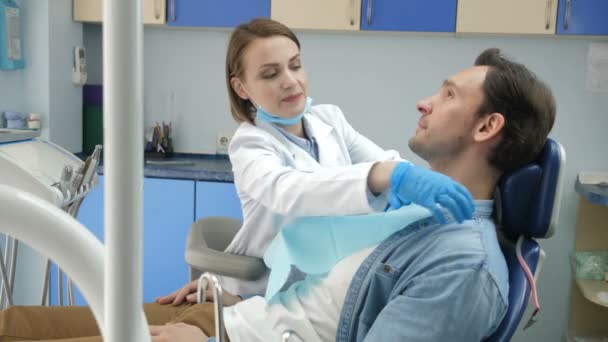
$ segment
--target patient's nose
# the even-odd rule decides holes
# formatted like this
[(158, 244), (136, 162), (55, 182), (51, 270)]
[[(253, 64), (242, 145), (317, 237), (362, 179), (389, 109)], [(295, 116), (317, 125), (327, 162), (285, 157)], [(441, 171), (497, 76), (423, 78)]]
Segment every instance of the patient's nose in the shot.
[(419, 100), (416, 105), (417, 109), (421, 114), (426, 115), (430, 114), (432, 111), (432, 105), (430, 99), (431, 98), (425, 98), (427, 99)]

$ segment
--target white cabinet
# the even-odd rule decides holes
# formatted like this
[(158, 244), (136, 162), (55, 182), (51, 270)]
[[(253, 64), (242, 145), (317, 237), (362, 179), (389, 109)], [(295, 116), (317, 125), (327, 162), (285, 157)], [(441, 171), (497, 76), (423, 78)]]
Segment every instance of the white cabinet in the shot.
[(517, 34), (554, 34), (557, 15), (557, 0), (459, 0), (458, 2), (456, 32), (467, 33), (494, 33)]
[(333, 0), (329, 1), (325, 0), (271, 0), (271, 18), (280, 22), (293, 29), (316, 29), (339, 30), (359, 30), (360, 25), (361, 5), (361, 0)]
[[(101, 23), (103, 16), (103, 4), (102, 0), (73, 0), (73, 21), (90, 22), (94, 22)], [(143, 20), (144, 24), (164, 24), (166, 19), (166, 4), (165, 0), (143, 0)]]

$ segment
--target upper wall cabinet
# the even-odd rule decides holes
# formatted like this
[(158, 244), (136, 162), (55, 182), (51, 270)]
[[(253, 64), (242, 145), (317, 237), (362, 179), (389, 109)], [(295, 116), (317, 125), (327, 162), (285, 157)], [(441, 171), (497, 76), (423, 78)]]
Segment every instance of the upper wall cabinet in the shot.
[(325, 0), (272, 0), (271, 5), (271, 17), (293, 29), (317, 29), (340, 30), (359, 30), (359, 26), (361, 10), (361, 0), (333, 0), (329, 1)]
[(456, 30), (458, 32), (477, 33), (497, 33), (520, 34), (553, 34), (555, 30), (557, 6), (557, 0), (511, 0), (507, 1), (501, 0), (458, 0), (458, 12)]
[(361, 11), (361, 30), (399, 31), (443, 32), (454, 32), (455, 28), (457, 0), (363, 0)]
[[(101, 23), (103, 16), (103, 4), (102, 0), (73, 0), (73, 20), (76, 21)], [(166, 16), (166, 0), (143, 0), (143, 20), (144, 24), (164, 24)]]
[(198, 26), (211, 27), (233, 27), (245, 22), (249, 21), (254, 18), (263, 17), (270, 18), (270, 0), (167, 0), (168, 13), (167, 14), (167, 21), (169, 26), (189, 26), (194, 27)]
[(564, 35), (608, 35), (608, 0), (559, 0), (558, 20), (557, 33)]

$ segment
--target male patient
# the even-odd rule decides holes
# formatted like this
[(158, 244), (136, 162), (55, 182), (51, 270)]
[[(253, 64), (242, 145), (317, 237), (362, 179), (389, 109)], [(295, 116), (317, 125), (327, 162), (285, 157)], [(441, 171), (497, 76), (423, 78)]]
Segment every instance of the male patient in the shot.
[[(506, 265), (498, 244), (492, 214), (494, 188), (502, 174), (531, 162), (541, 151), (555, 118), (555, 103), (550, 89), (523, 65), (509, 61), (496, 49), (488, 49), (478, 56), (475, 65), (445, 80), (437, 93), (416, 104), (421, 116), (414, 136), (409, 141), (410, 149), (427, 161), (433, 170), (445, 174), (467, 187), (475, 199), (476, 209), (472, 219), (459, 224), (451, 220), (440, 228), (432, 219), (423, 219), (394, 234), (376, 246), (371, 246), (341, 260), (325, 276), (311, 277), (296, 283), (269, 303), (259, 296), (243, 300), (227, 293), (225, 297), (225, 327), (231, 341), (279, 341), (282, 331), (293, 330), (302, 341), (443, 341), (480, 341), (494, 332), (507, 310), (508, 276)], [(100, 337), (82, 338), (100, 334), (88, 308), (68, 307), (14, 307), (0, 313), (0, 341), (58, 339), (73, 341), (97, 341)], [(154, 341), (203, 341), (214, 334), (212, 304), (182, 304), (195, 302), (195, 281), (145, 307)]]

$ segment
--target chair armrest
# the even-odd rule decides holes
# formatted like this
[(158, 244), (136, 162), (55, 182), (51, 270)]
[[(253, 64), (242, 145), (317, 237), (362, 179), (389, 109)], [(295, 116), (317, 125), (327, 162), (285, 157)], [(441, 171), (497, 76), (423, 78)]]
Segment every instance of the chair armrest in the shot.
[(210, 272), (216, 274), (248, 280), (255, 280), (262, 276), (268, 270), (262, 259), (254, 257), (238, 255), (230, 253), (217, 251), (206, 247), (200, 246), (194, 249), (187, 248), (185, 255), (186, 262), (193, 268), (205, 272)]

